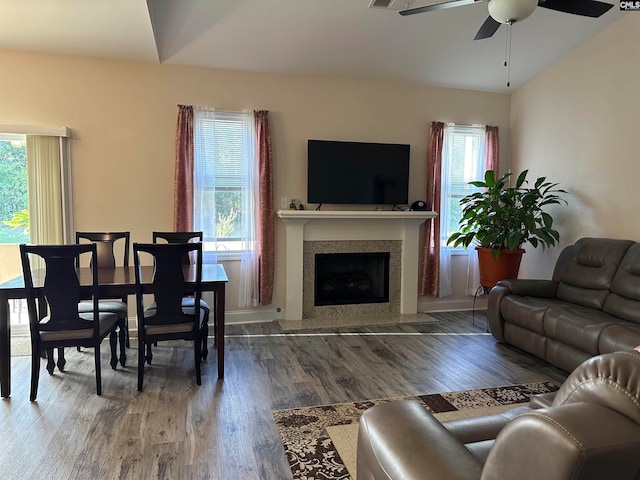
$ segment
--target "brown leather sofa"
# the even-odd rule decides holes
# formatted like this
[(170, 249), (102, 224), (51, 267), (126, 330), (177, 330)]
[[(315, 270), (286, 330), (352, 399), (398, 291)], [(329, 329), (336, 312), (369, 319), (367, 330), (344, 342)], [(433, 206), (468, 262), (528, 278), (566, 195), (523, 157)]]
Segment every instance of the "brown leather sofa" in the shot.
[(584, 480), (605, 479), (628, 480), (640, 478), (640, 352), (626, 351), (597, 356), (588, 360), (571, 373), (557, 393), (533, 399), (528, 404), (497, 415), (440, 423), (424, 408), (414, 401), (399, 401), (378, 405), (364, 412), (360, 420), (357, 450), (357, 480), (412, 480), (416, 479), (461, 480), (479, 479), (486, 480), (563, 480), (574, 479)]
[(523, 279), (500, 281), (489, 293), (487, 316), (490, 330), (495, 338), (501, 342), (513, 345), (569, 372), (585, 360), (599, 354), (631, 349), (640, 344), (640, 244), (629, 240), (601, 238), (583, 238), (562, 251), (556, 263), (551, 280), (531, 280)]

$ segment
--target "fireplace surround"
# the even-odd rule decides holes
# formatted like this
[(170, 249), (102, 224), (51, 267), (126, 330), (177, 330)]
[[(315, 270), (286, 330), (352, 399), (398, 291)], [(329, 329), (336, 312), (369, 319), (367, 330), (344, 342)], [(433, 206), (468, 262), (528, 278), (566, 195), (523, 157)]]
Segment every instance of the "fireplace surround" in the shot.
[[(350, 246), (371, 251), (391, 252), (390, 263), (389, 302), (376, 305), (386, 305), (386, 309), (395, 308), (401, 314), (413, 314), (417, 312), (418, 289), (418, 274), (421, 255), (420, 250), (420, 225), (427, 219), (435, 218), (437, 214), (431, 211), (347, 211), (279, 210), (276, 215), (285, 223), (286, 247), (285, 272), (286, 293), (284, 315), (284, 320), (301, 320), (309, 318), (308, 299), (304, 292), (306, 283), (304, 271), (305, 265), (304, 258), (315, 242), (329, 242), (333, 249), (342, 242), (356, 242)], [(380, 241), (389, 242), (384, 249), (374, 243)], [(393, 307), (395, 294), (398, 307)], [(392, 251), (398, 252), (395, 256)]]
[[(402, 241), (393, 240), (334, 240), (332, 241), (305, 241), (303, 248), (303, 318), (308, 319), (338, 315), (346, 316), (368, 314), (376, 315), (383, 314), (400, 314), (401, 254)], [(389, 261), (387, 274), (388, 296), (387, 301), (371, 302), (344, 302), (331, 305), (316, 305), (315, 298), (315, 293), (317, 286), (315, 282), (317, 255), (343, 255), (341, 254), (358, 254), (388, 254)]]

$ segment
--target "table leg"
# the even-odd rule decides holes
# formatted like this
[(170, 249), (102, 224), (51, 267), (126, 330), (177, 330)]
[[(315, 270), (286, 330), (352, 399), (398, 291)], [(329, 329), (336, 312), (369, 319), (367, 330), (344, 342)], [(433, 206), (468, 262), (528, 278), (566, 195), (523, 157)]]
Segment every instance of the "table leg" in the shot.
[(224, 347), (225, 341), (224, 337), (225, 323), (225, 285), (223, 282), (215, 292), (215, 303), (217, 326), (216, 324), (217, 350), (218, 374), (218, 378), (224, 378)]
[(8, 298), (0, 292), (0, 388), (2, 397), (9, 397), (11, 393), (11, 380), (10, 376), (11, 372), (10, 333), (10, 323)]

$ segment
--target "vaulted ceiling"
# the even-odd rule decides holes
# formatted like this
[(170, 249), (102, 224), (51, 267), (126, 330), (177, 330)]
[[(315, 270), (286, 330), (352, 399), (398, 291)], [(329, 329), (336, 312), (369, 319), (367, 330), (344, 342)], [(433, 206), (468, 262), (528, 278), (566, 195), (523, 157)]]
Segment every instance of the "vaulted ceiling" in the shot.
[[(508, 27), (502, 26), (492, 38), (474, 41), (475, 34), (487, 17), (487, 3), (481, 0), (469, 5), (402, 17), (398, 11), (436, 3), (432, 0), (392, 0), (387, 8), (371, 7), (368, 0), (0, 0), (0, 49), (56, 53), (272, 73), (407, 81), (440, 86), (502, 92), (513, 91), (622, 16), (617, 4), (597, 20), (537, 7), (529, 18), (512, 26), (510, 70), (504, 67)], [(506, 87), (508, 71), (511, 87)]]

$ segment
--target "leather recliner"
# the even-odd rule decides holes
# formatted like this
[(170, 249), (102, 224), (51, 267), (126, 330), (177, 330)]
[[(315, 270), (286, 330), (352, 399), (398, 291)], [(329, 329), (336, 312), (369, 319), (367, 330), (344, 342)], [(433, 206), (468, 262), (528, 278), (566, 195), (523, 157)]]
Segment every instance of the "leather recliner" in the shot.
[(556, 393), (532, 398), (527, 406), (518, 407), (500, 414), (441, 423), (418, 403), (401, 400), (375, 406), (364, 412), (360, 420), (357, 451), (357, 480), (392, 480), (433, 479), (444, 480), (491, 479), (512, 480), (543, 479), (547, 480), (640, 479), (640, 352), (627, 351), (600, 355), (587, 360), (572, 372)]

